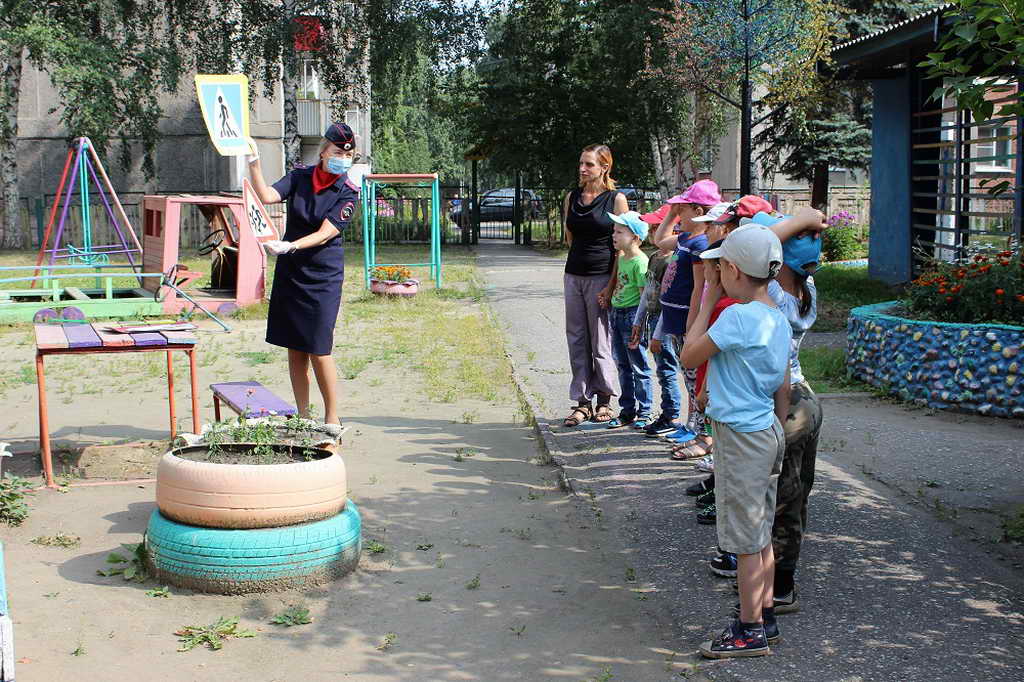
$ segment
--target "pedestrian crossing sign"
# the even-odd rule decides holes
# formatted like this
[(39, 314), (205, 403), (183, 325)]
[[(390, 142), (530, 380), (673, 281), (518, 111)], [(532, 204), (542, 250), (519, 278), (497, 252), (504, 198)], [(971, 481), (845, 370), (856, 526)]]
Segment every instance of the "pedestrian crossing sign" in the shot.
[(279, 239), (277, 232), (269, 215), (248, 179), (243, 177), (242, 182), (244, 202), (249, 225), (255, 238), (260, 242)]
[(197, 74), (195, 78), (197, 93), (201, 111), (210, 137), (219, 154), (226, 156), (239, 156), (250, 152), (248, 141), (249, 130), (248, 84), (246, 76), (240, 74), (222, 75), (211, 75)]

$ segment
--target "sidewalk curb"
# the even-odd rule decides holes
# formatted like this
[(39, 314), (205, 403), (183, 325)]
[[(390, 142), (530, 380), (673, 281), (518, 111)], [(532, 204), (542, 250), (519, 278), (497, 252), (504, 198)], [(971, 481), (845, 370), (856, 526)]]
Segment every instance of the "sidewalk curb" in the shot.
[(510, 364), (512, 379), (521, 405), (525, 408), (526, 416), (536, 435), (542, 453), (548, 457), (557, 469), (560, 487), (570, 495), (578, 496), (576, 489), (566, 472), (566, 462), (560, 453), (554, 440), (554, 435), (549, 424), (538, 419), (538, 415), (542, 413), (540, 407), (527, 387), (523, 378), (517, 369), (515, 361), (508, 351), (504, 352)]
[(509, 363), (511, 379), (526, 420), (533, 429), (542, 455), (546, 456), (556, 467), (560, 488), (574, 497), (579, 497), (578, 492), (566, 472), (566, 462), (555, 442), (554, 435), (549, 424), (540, 420), (538, 416), (544, 413), (531, 393), (518, 369), (517, 364), (508, 349), (510, 339), (495, 310), (487, 299), (486, 290), (484, 296), (484, 310), (491, 323), (502, 337), (502, 350)]

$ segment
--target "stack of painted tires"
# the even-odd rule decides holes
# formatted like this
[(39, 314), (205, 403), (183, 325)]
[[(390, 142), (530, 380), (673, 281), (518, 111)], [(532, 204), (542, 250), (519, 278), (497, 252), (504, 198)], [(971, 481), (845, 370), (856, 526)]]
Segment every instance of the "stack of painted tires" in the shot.
[(202, 592), (236, 594), (303, 588), (333, 580), (354, 570), (361, 553), (361, 520), (356, 506), (347, 499), (346, 469), (336, 447), (320, 443), (313, 458), (299, 457), (287, 464), (221, 464), (188, 459), (189, 450), (206, 449), (201, 438), (194, 438), (191, 445), (173, 449), (162, 457), (157, 472), (157, 507), (150, 519), (145, 540), (151, 572), (158, 581)]

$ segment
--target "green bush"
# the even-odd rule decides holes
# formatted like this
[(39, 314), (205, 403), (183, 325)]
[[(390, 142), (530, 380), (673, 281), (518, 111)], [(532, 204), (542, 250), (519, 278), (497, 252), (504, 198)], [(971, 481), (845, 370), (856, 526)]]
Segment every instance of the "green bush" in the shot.
[(0, 521), (11, 526), (18, 526), (28, 517), (28, 507), (25, 501), (25, 496), (33, 493), (33, 487), (31, 481), (6, 473), (0, 481)]
[(856, 222), (856, 216), (846, 211), (840, 211), (828, 219), (829, 228), (823, 232), (822, 250), (825, 261), (830, 262), (852, 260), (860, 254), (860, 244), (858, 238)]

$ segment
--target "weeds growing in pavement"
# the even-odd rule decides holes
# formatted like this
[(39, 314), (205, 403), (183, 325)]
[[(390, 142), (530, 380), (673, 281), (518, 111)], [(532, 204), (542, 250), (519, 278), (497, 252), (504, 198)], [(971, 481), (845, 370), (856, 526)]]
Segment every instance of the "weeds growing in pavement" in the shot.
[(227, 618), (221, 617), (214, 623), (204, 626), (185, 626), (174, 633), (178, 638), (181, 645), (176, 651), (185, 652), (204, 645), (213, 650), (220, 650), (223, 646), (224, 641), (230, 638), (250, 638), (256, 636), (256, 632), (251, 630), (238, 629), (238, 618)]
[(308, 608), (293, 605), (274, 617), (269, 623), (290, 627), (312, 623), (312, 618), (310, 617)]
[(72, 548), (77, 547), (80, 543), (82, 539), (78, 536), (73, 536), (61, 533), (51, 536), (42, 536), (36, 537), (30, 540), (31, 543), (43, 546), (67, 548)]

